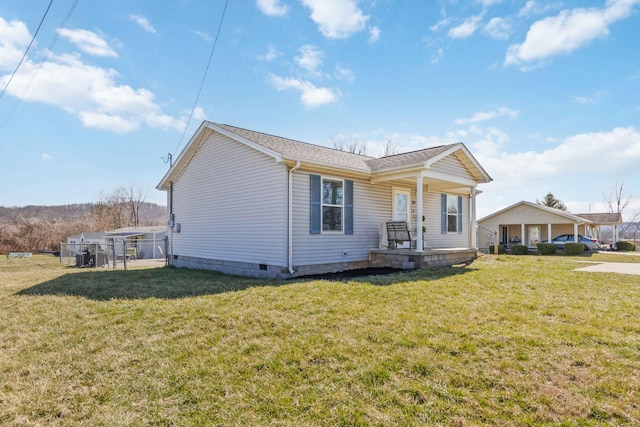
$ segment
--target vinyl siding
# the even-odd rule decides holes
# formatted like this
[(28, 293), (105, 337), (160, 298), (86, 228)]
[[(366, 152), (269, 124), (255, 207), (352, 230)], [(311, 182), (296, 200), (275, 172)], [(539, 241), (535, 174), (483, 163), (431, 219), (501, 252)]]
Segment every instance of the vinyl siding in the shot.
[[(470, 200), (468, 195), (462, 195), (462, 233), (458, 234), (457, 232), (453, 233), (442, 234), (441, 229), (441, 193), (425, 193), (423, 200), (423, 210), (427, 224), (427, 229), (425, 237), (425, 248), (468, 248), (470, 244), (469, 224), (470, 222)], [(461, 194), (447, 193), (456, 196)]]
[[(354, 179), (354, 227), (353, 234), (310, 234), (310, 202), (309, 173), (303, 172), (294, 173), (293, 184), (294, 209), (293, 216), (293, 266), (357, 261), (368, 260), (368, 250), (379, 247), (379, 225), (381, 221), (391, 218), (391, 185), (379, 184), (374, 186), (363, 180)], [(348, 177), (322, 175), (326, 177), (343, 179)], [(343, 255), (343, 250), (347, 250), (347, 256)]]
[[(412, 203), (416, 200), (415, 188), (405, 184), (380, 183), (372, 185), (366, 180), (354, 179), (354, 231), (352, 235), (338, 234), (310, 234), (310, 202), (309, 173), (298, 172), (294, 174), (293, 221), (293, 266), (359, 261), (368, 260), (369, 249), (379, 248), (379, 231), (380, 223), (392, 218), (392, 187), (410, 189)], [(423, 209), (427, 225), (426, 248), (469, 248), (469, 196), (463, 196), (463, 234), (452, 233), (444, 235), (440, 234), (440, 193), (425, 193), (423, 199)], [(412, 236), (415, 236), (415, 216), (411, 218), (412, 228)], [(327, 177), (341, 179), (346, 177), (323, 175)], [(347, 250), (347, 256), (343, 255), (343, 250)]]
[(181, 223), (181, 233), (173, 233), (173, 254), (193, 257), (284, 266), (286, 265), (287, 181), (286, 167), (282, 164), (277, 164), (273, 158), (219, 134), (214, 134), (201, 146), (184, 172), (174, 184), (174, 202), (175, 223)]
[(446, 174), (452, 177), (455, 177), (475, 180), (471, 174), (467, 169), (462, 162), (453, 155), (450, 155), (438, 161), (431, 166), (431, 170), (435, 172)]

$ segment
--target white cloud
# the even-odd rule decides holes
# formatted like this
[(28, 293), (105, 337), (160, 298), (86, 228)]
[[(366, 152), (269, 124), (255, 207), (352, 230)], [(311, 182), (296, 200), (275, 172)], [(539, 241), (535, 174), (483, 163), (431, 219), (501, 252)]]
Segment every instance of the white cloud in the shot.
[(13, 70), (20, 60), (31, 39), (31, 36), (25, 24), (19, 21), (6, 21), (0, 16), (0, 70)]
[(320, 77), (321, 73), (317, 70), (323, 63), (322, 59), (324, 56), (324, 52), (317, 48), (316, 46), (307, 44), (300, 47), (299, 50), (300, 54), (294, 58), (297, 65), (301, 68), (305, 70), (315, 77)]
[(50, 154), (46, 153), (42, 153), (40, 156), (42, 160), (48, 161), (53, 160), (53, 158)]
[[(55, 106), (79, 118), (83, 125), (119, 133), (124, 133), (137, 129), (143, 124), (156, 128), (181, 130), (185, 122), (184, 118), (174, 118), (163, 113), (159, 105), (155, 103), (153, 93), (145, 88), (136, 89), (117, 82), (119, 76), (116, 70), (102, 68), (85, 64), (78, 55), (65, 54), (61, 55), (51, 55), (46, 63), (36, 63), (28, 59), (24, 61), (22, 66), (7, 89), (7, 94), (21, 99), (26, 102), (39, 102)], [(0, 82), (5, 85), (9, 78), (8, 74), (0, 76)]]
[(487, 7), (498, 4), (502, 3), (503, 0), (477, 0), (477, 2), (481, 4), (485, 7)]
[(286, 15), (288, 11), (288, 7), (281, 5), (279, 0), (257, 0), (257, 5), (260, 10), (265, 14), (269, 16), (281, 16)]
[(131, 14), (130, 16), (129, 14), (130, 21), (131, 20), (141, 27), (143, 30), (153, 34), (157, 33), (157, 31), (146, 17), (139, 15), (135, 15)]
[(335, 76), (341, 80), (345, 80), (349, 82), (353, 82), (355, 80), (355, 76), (352, 70), (349, 69), (341, 66), (342, 65), (338, 64), (336, 66)]
[(472, 117), (464, 119), (457, 119), (453, 122), (457, 125), (468, 124), (473, 124), (478, 123), (500, 117), (507, 116), (513, 118), (517, 116), (518, 112), (506, 107), (501, 107), (496, 110), (485, 112), (479, 112), (475, 113)]
[(606, 9), (589, 9), (579, 8), (561, 11), (558, 15), (546, 18), (532, 24), (523, 43), (511, 45), (508, 49), (505, 60), (504, 65), (520, 65), (540, 62), (552, 56), (569, 53), (587, 44), (596, 38), (603, 37), (609, 34), (609, 26), (614, 22), (629, 16), (633, 7), (639, 0), (608, 0)]
[(369, 17), (363, 14), (354, 0), (302, 0), (303, 4), (311, 9), (311, 18), (318, 26), (320, 31), (325, 37), (333, 39), (342, 39), (350, 37), (353, 34), (364, 30), (367, 21)]
[(378, 41), (380, 37), (381, 31), (378, 27), (374, 26), (369, 29), (369, 35), (368, 42), (372, 44), (377, 42)]
[(432, 31), (437, 31), (441, 28), (449, 25), (450, 21), (450, 19), (448, 18), (444, 18), (428, 28)]
[(594, 94), (590, 96), (571, 96), (570, 98), (574, 103), (582, 105), (593, 104), (599, 102), (601, 98), (605, 96), (609, 93), (606, 91), (599, 91)]
[(493, 17), (487, 24), (483, 29), (483, 32), (494, 38), (499, 39), (507, 39), (509, 36), (511, 31), (511, 27), (509, 23), (506, 19), (498, 17)]
[(283, 54), (277, 50), (274, 46), (270, 45), (269, 45), (266, 52), (257, 56), (257, 60), (269, 62), (274, 60)]
[[(637, 166), (640, 162), (640, 132), (631, 126), (626, 128), (615, 128), (609, 131), (577, 134), (559, 141), (554, 147), (540, 151), (531, 150), (511, 153), (494, 149), (502, 147), (498, 140), (492, 139), (487, 135), (472, 144), (474, 155), (494, 180), (486, 189), (486, 194), (482, 197), (489, 197), (495, 193), (507, 198), (503, 206), (499, 206), (494, 200), (492, 207), (482, 210), (479, 217), (519, 200), (533, 200), (537, 197), (541, 197), (550, 190), (558, 197), (563, 198), (563, 191), (578, 199), (583, 195), (587, 200), (594, 196), (593, 189), (602, 186), (606, 178), (598, 174), (591, 176), (582, 174), (574, 175), (585, 165), (591, 165), (595, 168), (604, 171), (614, 171), (619, 176), (630, 176), (637, 173)], [(594, 195), (599, 199), (599, 194)]]
[(478, 28), (480, 24), (482, 17), (481, 15), (477, 15), (468, 18), (461, 24), (457, 26), (450, 29), (447, 35), (451, 38), (466, 38), (471, 36)]
[(283, 78), (272, 74), (269, 79), (270, 82), (273, 87), (280, 91), (291, 89), (299, 91), (301, 95), (301, 101), (306, 110), (337, 102), (340, 98), (340, 93), (329, 88), (323, 87), (316, 87), (312, 82), (291, 78)]
[(208, 34), (208, 33), (196, 30), (192, 30), (190, 31), (199, 37), (203, 40), (207, 42), (209, 42), (213, 41), (213, 37)]
[(431, 64), (436, 64), (440, 62), (440, 61), (443, 57), (444, 53), (442, 48), (438, 48), (436, 52), (433, 55), (431, 59)]
[(97, 56), (113, 57), (117, 57), (118, 55), (107, 43), (105, 40), (95, 33), (87, 30), (79, 29), (71, 29), (61, 28), (57, 30), (59, 35), (73, 43), (77, 48), (86, 53)]

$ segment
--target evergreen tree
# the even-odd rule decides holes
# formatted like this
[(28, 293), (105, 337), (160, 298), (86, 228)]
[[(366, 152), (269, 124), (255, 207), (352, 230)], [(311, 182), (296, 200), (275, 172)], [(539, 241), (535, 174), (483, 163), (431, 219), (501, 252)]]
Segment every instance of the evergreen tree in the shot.
[(536, 200), (537, 204), (557, 209), (565, 211), (567, 211), (567, 207), (566, 206), (562, 201), (558, 199), (550, 192), (541, 200)]

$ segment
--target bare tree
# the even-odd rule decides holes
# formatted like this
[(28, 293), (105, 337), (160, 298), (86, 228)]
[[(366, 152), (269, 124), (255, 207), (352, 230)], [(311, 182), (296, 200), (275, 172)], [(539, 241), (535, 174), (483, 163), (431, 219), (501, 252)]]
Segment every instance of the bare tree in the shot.
[(562, 201), (558, 199), (550, 192), (541, 200), (536, 199), (537, 204), (565, 211), (567, 211), (567, 207), (566, 206)]
[(131, 184), (128, 189), (129, 196), (127, 202), (129, 208), (129, 212), (132, 226), (136, 227), (140, 226), (140, 209), (144, 203), (147, 194), (146, 190), (140, 187), (137, 187)]
[(383, 140), (383, 144), (384, 150), (383, 157), (385, 157), (397, 154), (399, 150), (398, 146), (394, 141), (392, 137), (388, 137)]
[[(616, 182), (615, 186), (607, 188), (603, 191), (603, 197), (605, 205), (609, 213), (618, 213), (622, 214), (629, 206), (633, 200), (633, 196), (624, 188), (624, 182), (620, 183)], [(620, 228), (619, 233), (624, 236), (630, 227), (633, 227), (640, 219), (640, 211), (636, 211)]]
[(620, 183), (616, 182), (615, 186), (604, 190), (603, 195), (604, 202), (607, 208), (609, 213), (622, 213), (626, 207), (627, 208), (631, 201), (631, 197), (632, 197), (624, 187), (624, 182)]
[(367, 148), (366, 143), (357, 140), (352, 136), (344, 137), (340, 137), (336, 136), (336, 137), (331, 138), (332, 147), (338, 150), (348, 152), (355, 154), (363, 155), (367, 155)]

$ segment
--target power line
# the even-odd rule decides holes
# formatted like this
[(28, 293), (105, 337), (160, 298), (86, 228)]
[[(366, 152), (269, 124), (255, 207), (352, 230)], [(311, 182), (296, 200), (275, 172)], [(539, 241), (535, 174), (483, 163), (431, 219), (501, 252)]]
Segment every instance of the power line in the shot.
[(228, 4), (228, 0), (226, 0), (222, 14), (219, 22), (218, 29), (216, 34), (205, 70), (193, 105), (186, 124), (184, 130), (180, 139), (174, 151), (175, 154), (182, 143), (187, 131), (189, 125), (192, 118), (200, 96), (205, 81), (208, 73), (214, 52), (221, 29), (222, 25), (226, 12)]
[[(25, 97), (34, 81), (37, 76), (51, 56), (54, 48), (59, 38), (59, 32), (56, 31), (54, 37), (47, 50), (47, 54), (43, 61), (39, 64), (35, 71), (32, 75), (23, 93), (7, 116), (4, 122), (0, 126), (0, 131), (4, 128), (21, 103), (23, 98)], [(80, 0), (74, 0), (65, 17), (60, 26), (60, 28), (64, 28), (74, 11), (79, 1)]]
[(5, 86), (0, 94), (1, 99), (7, 88), (13, 79), (19, 68), (23, 62), (35, 39), (49, 11), (54, 0), (50, 0), (47, 8), (33, 36), (22, 57), (10, 77)]

